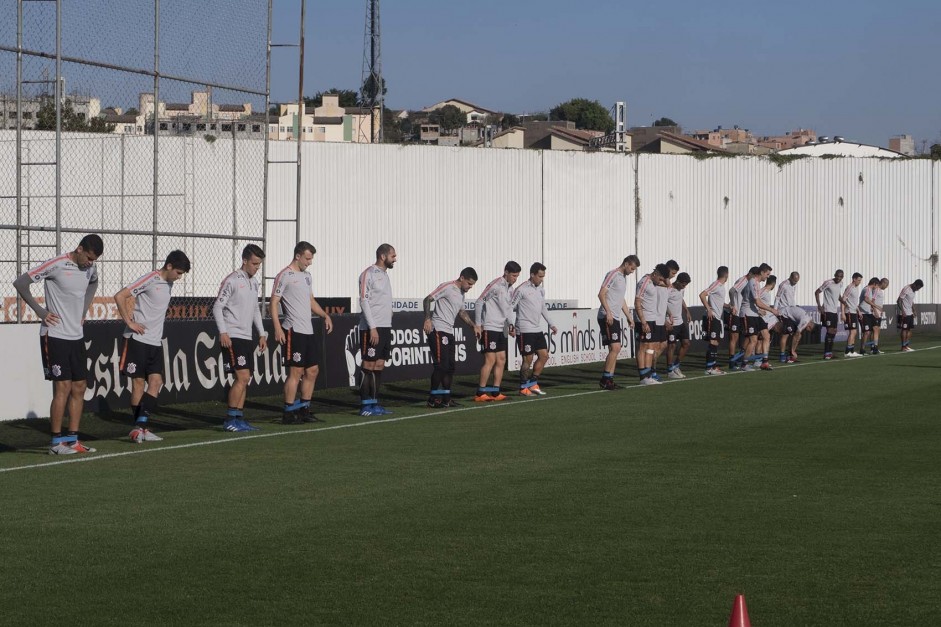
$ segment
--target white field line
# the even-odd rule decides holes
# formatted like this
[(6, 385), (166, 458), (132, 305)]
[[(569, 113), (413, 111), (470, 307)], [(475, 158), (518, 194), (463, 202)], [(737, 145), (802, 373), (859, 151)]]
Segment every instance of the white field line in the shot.
[[(483, 403), (460, 408), (440, 410), (420, 414), (323, 427), (290, 430), (224, 438), (184, 444), (142, 448), (124, 452), (95, 455), (78, 454), (74, 457), (41, 463), (5, 468), (0, 468), (0, 473), (34, 469), (69, 464), (95, 462), (115, 458), (207, 446), (227, 444), (257, 439), (289, 436), (379, 425), (472, 411), (487, 410), (518, 406), (518, 401), (509, 403)], [(545, 397), (524, 401), (528, 404), (535, 402), (546, 402), (604, 393), (604, 390), (592, 390)], [(874, 356), (869, 356), (855, 360), (843, 359), (831, 361), (808, 361), (774, 368), (783, 371), (802, 366), (847, 363), (869, 360)], [(725, 378), (703, 374), (695, 377), (663, 380), (663, 384), (675, 384), (708, 379), (713, 380)], [(650, 386), (633, 385), (619, 389), (618, 393), (646, 389)], [(917, 349), (918, 352), (941, 348), (941, 344)], [(904, 354), (899, 352), (881, 354), (875, 357), (887, 357)], [(728, 373), (734, 375), (747, 374), (739, 371)]]

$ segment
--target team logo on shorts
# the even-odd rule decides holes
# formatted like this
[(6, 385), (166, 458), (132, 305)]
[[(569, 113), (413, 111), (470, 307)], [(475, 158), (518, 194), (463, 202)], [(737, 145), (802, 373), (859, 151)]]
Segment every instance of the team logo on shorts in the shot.
[(292, 355), (292, 361), (296, 362), (300, 362), (301, 360), (301, 354), (298, 352), (294, 352)]
[(753, 334), (755, 333), (755, 329), (753, 326), (749, 326), (748, 329), (748, 333)]
[(53, 376), (57, 377), (61, 376), (62, 372), (62, 369), (60, 365), (56, 364), (51, 367), (51, 369)]
[(134, 374), (137, 370), (136, 363), (131, 362), (126, 365), (125, 369), (128, 374)]
[(494, 341), (490, 341), (492, 342), (489, 342), (489, 349), (494, 350), (496, 349), (497, 345), (498, 344)]
[(532, 350), (532, 349), (531, 345), (528, 344), (524, 346), (524, 351), (527, 352), (531, 352)]
[(615, 332), (611, 334), (611, 339), (615, 341), (617, 341), (619, 338), (619, 334), (616, 332)]
[(376, 352), (375, 348), (371, 347), (367, 349), (367, 356), (372, 357), (376, 356)]
[(441, 339), (441, 343), (444, 345), (448, 345), (449, 343), (449, 338), (447, 337), (442, 337)]
[(237, 359), (237, 364), (240, 366), (245, 366), (247, 362), (245, 356), (243, 355), (239, 355)]

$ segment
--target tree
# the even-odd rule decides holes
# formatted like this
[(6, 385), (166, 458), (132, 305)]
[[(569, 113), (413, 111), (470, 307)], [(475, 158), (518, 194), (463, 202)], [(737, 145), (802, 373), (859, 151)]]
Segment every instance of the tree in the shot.
[(520, 125), (520, 118), (513, 114), (502, 114), (500, 122), (501, 129), (504, 130)]
[(467, 115), (454, 105), (446, 105), (431, 113), (430, 119), (437, 124), (445, 131), (452, 131), (466, 125)]
[(383, 114), (383, 141), (386, 143), (402, 143), (406, 137), (405, 133), (400, 122), (396, 117), (392, 110), (385, 108)]
[[(115, 125), (105, 123), (103, 119), (97, 117), (88, 122), (82, 114), (76, 113), (71, 99), (65, 99), (60, 108), (61, 119), (60, 123), (62, 131), (79, 132), (109, 133), (114, 130)], [(50, 98), (44, 100), (37, 114), (36, 130), (56, 130), (56, 115), (55, 100)]]
[(140, 115), (139, 110), (136, 108), (132, 107), (125, 112), (125, 115), (131, 115), (136, 116)]
[(941, 143), (934, 143), (930, 148), (930, 155), (932, 159), (937, 159), (941, 160)]
[[(377, 102), (379, 91), (376, 85), (375, 77), (371, 74), (364, 82), (360, 90), (360, 96), (359, 101), (363, 106), (367, 106), (370, 102)], [(381, 90), (381, 94), (384, 98), (387, 92), (387, 86), (383, 77), (380, 84)]]
[(670, 118), (666, 117), (661, 117), (660, 119), (656, 120), (653, 124), (654, 127), (674, 127), (679, 126), (675, 121)]
[(339, 106), (343, 108), (359, 106), (359, 100), (357, 92), (353, 90), (345, 89), (332, 88), (328, 90), (318, 92), (312, 97), (305, 97), (304, 100), (305, 107), (309, 110), (323, 105), (323, 95), (334, 94), (339, 96)]
[(590, 100), (582, 98), (575, 98), (553, 108), (550, 112), (551, 119), (573, 121), (578, 129), (597, 130), (609, 133), (615, 129), (615, 123), (607, 109), (596, 100)]

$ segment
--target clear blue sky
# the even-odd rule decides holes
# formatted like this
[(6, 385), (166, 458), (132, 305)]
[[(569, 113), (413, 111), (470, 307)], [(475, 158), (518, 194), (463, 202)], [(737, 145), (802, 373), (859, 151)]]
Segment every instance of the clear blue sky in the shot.
[[(672, 2), (597, 0), (578, 2), (516, 0), (459, 2), (451, 0), (386, 0), (381, 7), (383, 72), (388, 86), (387, 106), (414, 110), (454, 96), (488, 108), (519, 113), (545, 110), (574, 96), (595, 99), (610, 107), (617, 100), (627, 101), (629, 125), (647, 125), (660, 116), (672, 117), (689, 130), (737, 124), (759, 134), (776, 134), (802, 127), (867, 143), (886, 145), (890, 136), (904, 132), (933, 143), (941, 137), (941, 81), (937, 67), (941, 54), (941, 3), (934, 0), (798, 0), (770, 2), (766, 0), (676, 0)], [(308, 0), (305, 93), (333, 87), (357, 89), (361, 79), (366, 0)], [(288, 100), (296, 93), (297, 70), (287, 50), (277, 51), (272, 80), (272, 100)], [(298, 5), (289, 0), (276, 0), (275, 39), (296, 39)]]

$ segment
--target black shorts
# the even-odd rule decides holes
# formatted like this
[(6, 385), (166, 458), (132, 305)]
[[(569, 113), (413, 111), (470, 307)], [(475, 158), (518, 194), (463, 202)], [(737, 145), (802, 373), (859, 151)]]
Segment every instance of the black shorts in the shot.
[(911, 330), (914, 326), (914, 315), (909, 315), (905, 316), (898, 316), (897, 325), (898, 328), (904, 330)]
[(636, 325), (637, 338), (639, 343), (658, 343), (666, 341), (666, 337), (665, 326), (652, 323), (648, 323), (649, 333), (643, 333), (643, 325)]
[(46, 336), (40, 336), (42, 363), (45, 379), (51, 381), (87, 381), (87, 351), (83, 339), (71, 340)]
[(308, 368), (319, 365), (320, 359), (320, 342), (316, 334), (306, 334), (296, 332), (292, 329), (285, 329), (285, 344), (283, 348), (282, 361), (285, 366), (300, 368)]
[(873, 314), (869, 313), (863, 313), (860, 317), (860, 330), (864, 332), (868, 332), (879, 326), (879, 321)]
[(781, 317), (779, 321), (781, 325), (781, 335), (791, 335), (796, 332), (798, 326), (798, 322), (786, 317)]
[(757, 335), (762, 328), (767, 328), (760, 316), (748, 316), (742, 318), (742, 326), (739, 333), (746, 337)]
[(378, 334), (378, 342), (374, 347), (369, 342), (370, 330), (360, 331), (360, 338), (361, 358), (363, 362), (387, 361), (391, 356), (392, 334), (392, 329), (388, 327), (378, 327), (376, 330)]
[(854, 329), (858, 326), (859, 320), (857, 313), (846, 313), (844, 316), (844, 324), (847, 330)]
[(517, 338), (517, 346), (521, 356), (526, 356), (531, 355), (541, 350), (547, 350), (548, 347), (545, 335), (542, 333), (518, 333)]
[(611, 344), (619, 344), (623, 343), (623, 334), (620, 319), (615, 318), (609, 326), (604, 318), (599, 318), (598, 321), (601, 332), (601, 340), (602, 346), (608, 346)]
[(433, 363), (448, 373), (453, 373), (456, 367), (455, 354), (455, 343), (453, 334), (436, 331), (432, 331), (427, 337), (431, 351)]
[(227, 349), (223, 349), (223, 359), (224, 371), (230, 374), (238, 370), (254, 370), (254, 356), (256, 347), (256, 343), (252, 340), (236, 338), (231, 338), (231, 346)]
[(825, 312), (822, 316), (822, 323), (825, 328), (834, 330), (838, 329), (839, 323), (839, 314), (835, 312)]
[(729, 329), (730, 333), (741, 334), (746, 326), (746, 318), (741, 316), (734, 316), (730, 314), (728, 317), (727, 325)]
[(152, 374), (158, 374), (164, 378), (164, 360), (162, 344), (157, 346), (144, 343), (132, 338), (125, 338), (120, 363), (120, 373), (130, 378), (145, 378)]
[(710, 319), (708, 315), (703, 317), (704, 338), (713, 341), (718, 341), (723, 335), (723, 321), (714, 317)]
[(670, 329), (666, 331), (667, 335), (667, 342), (670, 344), (674, 344), (680, 341), (686, 341), (690, 340), (689, 324), (684, 323), (679, 325), (675, 325)]
[(493, 353), (506, 352), (508, 348), (508, 341), (506, 335), (501, 331), (496, 331), (483, 329), (481, 332), (480, 345), (482, 353)]

